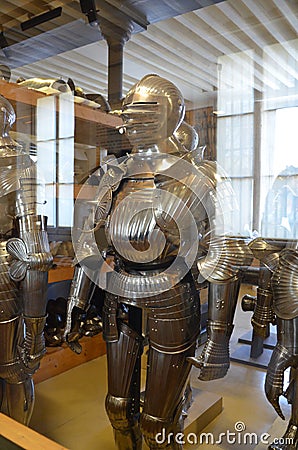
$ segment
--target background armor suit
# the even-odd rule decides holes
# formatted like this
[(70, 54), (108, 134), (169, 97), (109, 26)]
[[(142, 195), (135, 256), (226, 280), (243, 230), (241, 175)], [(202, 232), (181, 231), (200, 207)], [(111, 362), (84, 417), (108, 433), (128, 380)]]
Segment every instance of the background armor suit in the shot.
[[(210, 253), (218, 261), (221, 249), (225, 248), (226, 255), (233, 246), (219, 236), (214, 244), (215, 221), (218, 221), (218, 198), (216, 190), (221, 181), (225, 185), (225, 177), (221, 177), (215, 163), (208, 161), (197, 161), (193, 153), (180, 143), (174, 134), (184, 117), (184, 101), (180, 92), (172, 83), (156, 75), (148, 75), (139, 81), (124, 98), (121, 114), (123, 118), (125, 131), (133, 146), (132, 152), (118, 164), (114, 162), (101, 179), (97, 193), (96, 207), (85, 223), (83, 231), (74, 229), (73, 235), (78, 263), (68, 302), (68, 321), (65, 334), (67, 342), (75, 351), (79, 351), (78, 338), (80, 334), (77, 323), (81, 311), (87, 308), (91, 281), (87, 281), (87, 273), (94, 281), (103, 263), (100, 255), (113, 254), (115, 266), (107, 276), (106, 294), (103, 315), (103, 329), (107, 347), (108, 371), (108, 394), (106, 398), (106, 410), (114, 430), (119, 450), (141, 448), (141, 432), (150, 448), (181, 448), (173, 439), (159, 444), (154, 437), (164, 429), (166, 436), (179, 430), (179, 419), (182, 408), (183, 395), (195, 353), (196, 343), (200, 328), (200, 307), (191, 268), (198, 258), (198, 254), (205, 255), (205, 273), (214, 272), (216, 264), (208, 266), (208, 249), (212, 243), (219, 253)], [(124, 319), (120, 305), (125, 305), (129, 311), (136, 307), (141, 310), (145, 321), (143, 329), (149, 343), (147, 377), (144, 404), (139, 418), (138, 383), (134, 375), (143, 348), (143, 338), (140, 332)], [(204, 248), (198, 248), (198, 242), (208, 232)], [(227, 201), (228, 189), (223, 188), (221, 197)], [(224, 296), (234, 295), (234, 291), (226, 290)]]
[[(281, 418), (285, 419), (279, 404), (280, 396), (285, 395), (292, 406), (292, 414), (286, 431), (279, 443), (270, 445), (269, 450), (295, 450), (298, 446), (298, 283), (298, 252), (295, 245), (285, 240), (258, 238), (251, 242), (250, 246), (254, 254), (271, 273), (271, 304), (265, 307), (270, 308), (276, 318), (277, 332), (277, 344), (274, 349), (268, 366), (265, 384), (265, 391), (267, 398)], [(291, 379), (287, 390), (284, 394), (284, 379), (285, 371), (291, 367)], [(268, 315), (264, 314), (257, 315), (259, 327), (268, 324)]]
[(1, 128), (0, 143), (0, 204), (2, 213), (0, 219), (0, 334), (1, 338), (0, 361), (0, 394), (1, 410), (20, 422), (28, 424), (31, 416), (34, 400), (34, 390), (32, 376), (39, 366), (40, 361), (45, 352), (43, 329), (45, 321), (46, 308), (47, 274), (52, 262), (46, 230), (46, 218), (36, 214), (36, 170), (33, 161), (9, 135), (9, 130), (15, 119), (15, 114), (11, 105), (4, 97), (0, 96), (0, 124)]

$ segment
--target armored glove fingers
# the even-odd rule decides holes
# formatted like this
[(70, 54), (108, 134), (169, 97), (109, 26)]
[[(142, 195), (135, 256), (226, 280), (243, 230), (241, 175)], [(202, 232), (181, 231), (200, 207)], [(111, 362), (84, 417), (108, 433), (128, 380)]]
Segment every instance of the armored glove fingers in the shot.
[(201, 370), (199, 377), (200, 380), (207, 381), (222, 378), (226, 375), (230, 366), (229, 347), (229, 340), (233, 329), (233, 325), (220, 324), (219, 322), (211, 321), (208, 324), (208, 333), (209, 337), (206, 343), (202, 353), (199, 358), (189, 357), (188, 361)]
[(79, 340), (84, 334), (83, 326), (85, 321), (86, 312), (80, 308), (76, 306), (74, 306), (71, 311), (71, 320), (67, 319), (67, 324), (64, 333), (64, 339), (67, 344), (74, 353), (80, 354), (82, 349), (81, 344), (80, 346)]
[(86, 312), (86, 318), (82, 327), (84, 335), (87, 336), (92, 337), (96, 335), (101, 332), (103, 327), (102, 324), (102, 319), (99, 315), (95, 306), (96, 305), (90, 305)]
[(265, 390), (266, 396), (268, 400), (272, 405), (280, 417), (284, 420), (285, 418), (280, 406), (279, 401), (279, 397), (283, 394), (284, 374), (285, 370), (293, 364), (295, 357), (291, 354), (287, 348), (278, 343), (274, 349), (271, 358), (268, 368), (267, 373), (265, 384)]

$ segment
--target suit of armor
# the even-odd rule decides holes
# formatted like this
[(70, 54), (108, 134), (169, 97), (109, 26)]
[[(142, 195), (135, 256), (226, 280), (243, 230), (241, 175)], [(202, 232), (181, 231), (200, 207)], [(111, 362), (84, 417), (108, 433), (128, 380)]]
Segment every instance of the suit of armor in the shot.
[(2, 213), (0, 219), (0, 247), (1, 251), (0, 260), (0, 333), (1, 339), (0, 362), (0, 398), (1, 410), (16, 420), (25, 424), (29, 423), (34, 402), (34, 389), (32, 376), (39, 366), (40, 361), (45, 352), (43, 333), (46, 310), (47, 272), (51, 266), (52, 258), (49, 249), (46, 230), (46, 218), (36, 214), (36, 169), (31, 159), (9, 135), (9, 130), (15, 119), (15, 114), (11, 105), (4, 97), (0, 96), (0, 124), (1, 128), (0, 143), (0, 164), (1, 168), (0, 183), (0, 202)]
[[(256, 320), (258, 328), (264, 329), (274, 314), (277, 327), (277, 344), (274, 349), (268, 366), (265, 384), (265, 391), (267, 398), (281, 418), (285, 419), (279, 404), (280, 396), (285, 395), (292, 406), (292, 414), (286, 431), (279, 443), (270, 445), (269, 450), (295, 450), (298, 446), (298, 289), (298, 253), (296, 247), (284, 240), (258, 238), (251, 242), (250, 246), (254, 254), (270, 272), (270, 295), (266, 295), (272, 302), (264, 304), (263, 313), (257, 313)], [(291, 377), (287, 391), (284, 394), (284, 379), (285, 371), (291, 367)]]
[[(103, 331), (107, 346), (108, 374), (108, 393), (106, 399), (106, 411), (113, 427), (118, 448), (124, 450), (141, 448), (142, 434), (150, 449), (165, 448), (181, 448), (173, 438), (179, 429), (179, 419), (183, 405), (183, 396), (195, 353), (196, 343), (200, 329), (200, 306), (191, 269), (201, 254), (206, 276), (216, 271), (216, 261), (220, 261), (220, 249), (225, 248), (226, 255), (240, 246), (232, 239), (230, 243), (220, 236), (214, 239), (215, 222), (218, 218), (216, 187), (222, 181), (215, 164), (209, 161), (197, 162), (192, 152), (180, 143), (174, 134), (184, 117), (184, 101), (180, 92), (172, 83), (156, 75), (148, 75), (142, 79), (129, 91), (124, 100), (121, 113), (126, 134), (133, 145), (132, 153), (117, 164), (113, 163), (101, 179), (92, 210), (83, 227), (83, 232), (74, 229), (73, 233), (76, 255), (78, 262), (68, 301), (68, 322), (65, 335), (68, 343), (75, 351), (79, 351), (78, 339), (80, 332), (77, 319), (88, 303), (90, 284), (88, 277), (95, 281), (100, 268), (104, 266), (102, 255), (110, 254), (114, 256), (114, 269), (107, 275), (106, 294), (103, 315)], [(149, 344), (146, 386), (143, 408), (140, 415), (135, 371), (143, 348), (143, 336), (126, 321), (121, 309), (122, 305), (129, 310), (137, 306), (145, 319), (143, 329)], [(155, 438), (161, 431), (169, 438), (162, 443)], [(204, 234), (209, 234), (204, 246), (200, 249), (198, 244)], [(228, 288), (223, 295), (232, 295)], [(227, 201), (225, 189), (221, 195)], [(208, 257), (208, 250), (213, 244), (213, 249)], [(210, 255), (214, 262), (209, 264)], [(235, 256), (232, 261), (238, 263)]]

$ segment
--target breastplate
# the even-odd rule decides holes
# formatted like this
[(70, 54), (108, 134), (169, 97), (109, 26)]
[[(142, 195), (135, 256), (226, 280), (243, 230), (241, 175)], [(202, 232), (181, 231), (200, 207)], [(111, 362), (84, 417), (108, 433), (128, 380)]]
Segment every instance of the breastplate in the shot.
[(128, 266), (148, 268), (169, 263), (177, 252), (177, 244), (165, 233), (161, 231), (156, 222), (156, 201), (157, 191), (153, 177), (148, 179), (129, 179), (123, 180), (117, 193), (111, 209), (109, 225), (107, 231), (108, 239), (116, 253)]

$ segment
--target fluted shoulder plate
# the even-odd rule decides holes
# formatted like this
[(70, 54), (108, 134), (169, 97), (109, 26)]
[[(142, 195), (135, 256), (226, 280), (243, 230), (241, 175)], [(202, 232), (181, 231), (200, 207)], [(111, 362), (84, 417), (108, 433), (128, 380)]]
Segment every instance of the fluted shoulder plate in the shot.
[(284, 249), (280, 254), (279, 263), (277, 268), (272, 277), (272, 282), (274, 305), (274, 310), (278, 317), (285, 319), (292, 319), (298, 316), (298, 252), (291, 249)]

